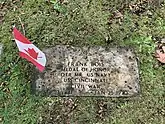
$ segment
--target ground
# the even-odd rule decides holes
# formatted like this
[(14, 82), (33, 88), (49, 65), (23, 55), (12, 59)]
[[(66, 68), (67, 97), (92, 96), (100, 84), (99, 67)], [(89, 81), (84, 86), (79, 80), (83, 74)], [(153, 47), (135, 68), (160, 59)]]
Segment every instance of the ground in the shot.
[[(0, 61), (0, 123), (5, 124), (59, 124), (112, 124), (161, 124), (165, 123), (165, 70), (165, 66), (157, 62), (153, 55), (155, 48), (155, 44), (165, 37), (165, 5), (163, 1), (145, 0), (115, 0), (117, 1), (109, 0), (61, 0), (57, 3), (50, 3), (45, 0), (0, 0), (0, 43), (4, 43), (4, 50)], [(35, 45), (41, 49), (47, 48), (59, 44), (67, 44), (77, 46), (81, 46), (88, 45), (92, 46), (96, 45), (107, 46), (129, 46), (134, 48), (138, 58), (139, 63), (141, 95), (133, 98), (106, 98), (84, 97), (65, 98), (61, 97), (42, 97), (31, 94), (30, 85), (32, 81), (31, 78), (34, 66), (18, 56), (18, 50), (12, 36), (12, 26), (14, 25), (30, 39)]]

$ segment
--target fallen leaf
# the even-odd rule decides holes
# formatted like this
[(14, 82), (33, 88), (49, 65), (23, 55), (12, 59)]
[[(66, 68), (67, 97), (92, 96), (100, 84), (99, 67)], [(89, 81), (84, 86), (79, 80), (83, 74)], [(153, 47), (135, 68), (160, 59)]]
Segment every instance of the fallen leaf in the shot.
[(165, 43), (165, 39), (164, 37), (161, 41), (162, 45), (163, 44)]
[(162, 46), (162, 49), (165, 54), (165, 46)]
[(163, 53), (159, 50), (156, 50), (156, 52), (155, 56), (159, 62), (160, 61), (161, 63), (165, 63), (165, 53)]
[(114, 13), (114, 17), (117, 18), (123, 18), (123, 14), (121, 12), (117, 11)]

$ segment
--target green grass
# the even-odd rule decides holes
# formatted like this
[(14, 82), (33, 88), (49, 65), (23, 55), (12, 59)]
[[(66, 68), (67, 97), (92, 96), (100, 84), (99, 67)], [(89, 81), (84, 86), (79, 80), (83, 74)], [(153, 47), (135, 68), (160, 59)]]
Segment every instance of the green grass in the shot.
[[(121, 9), (124, 4), (124, 1), (115, 2), (107, 0), (82, 0), (84, 1), (76, 0), (68, 1), (68, 3), (59, 5), (67, 10), (60, 13), (53, 9), (53, 4), (48, 4), (42, 0), (25, 0), (21, 2), (18, 0), (15, 4), (10, 0), (3, 0), (0, 3), (5, 2), (6, 7), (1, 9), (5, 14), (3, 23), (0, 26), (0, 42), (4, 44), (4, 51), (2, 57), (0, 71), (0, 123), (5, 124), (25, 124), (46, 123), (51, 122), (65, 124), (65, 123), (78, 124), (109, 124), (161, 124), (165, 123), (165, 71), (165, 66), (157, 63), (157, 62), (152, 55), (155, 48), (155, 42), (153, 39), (161, 40), (165, 35), (165, 6), (155, 7), (152, 3), (148, 6), (145, 5), (145, 11), (139, 15), (132, 12), (127, 8), (121, 11), (124, 17), (121, 21), (114, 18), (110, 19), (114, 11)], [(66, 98), (51, 98), (35, 96), (30, 93), (30, 87), (33, 65), (28, 63), (26, 60), (19, 58), (17, 48), (12, 36), (11, 29), (12, 25), (15, 24), (17, 28), (23, 32), (19, 19), (20, 17), (23, 24), (24, 24), (26, 35), (35, 45), (42, 49), (57, 45), (58, 44), (67, 44), (76, 46), (95, 45), (109, 46), (114, 45), (129, 46), (134, 48), (139, 60), (141, 94), (139, 97), (130, 99), (122, 98), (94, 98), (90, 97), (86, 98), (82, 97)], [(102, 104), (103, 112), (98, 114)], [(148, 12), (152, 13), (149, 17)], [(131, 3), (137, 3), (135, 0)], [(108, 24), (111, 20), (112, 24)]]

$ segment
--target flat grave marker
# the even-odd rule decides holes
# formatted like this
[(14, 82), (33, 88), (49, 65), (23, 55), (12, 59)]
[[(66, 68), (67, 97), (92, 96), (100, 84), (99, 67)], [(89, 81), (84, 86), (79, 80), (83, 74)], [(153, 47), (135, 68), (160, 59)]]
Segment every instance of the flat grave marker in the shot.
[(123, 47), (110, 48), (108, 47), (75, 47), (62, 45), (58, 45), (55, 47), (44, 50), (45, 55), (46, 53), (47, 61), (46, 70), (42, 73), (37, 72), (34, 76), (35, 78), (32, 87), (36, 94), (40, 94), (48, 96), (94, 96), (117, 97), (121, 97), (134, 96), (138, 94), (140, 90), (139, 83), (139, 76), (137, 59), (132, 49)]

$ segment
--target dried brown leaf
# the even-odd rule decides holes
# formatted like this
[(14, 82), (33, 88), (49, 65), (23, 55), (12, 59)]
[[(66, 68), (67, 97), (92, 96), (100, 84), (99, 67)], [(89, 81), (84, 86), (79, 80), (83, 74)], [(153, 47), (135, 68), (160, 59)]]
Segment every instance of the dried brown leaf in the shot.
[(155, 56), (159, 62), (160, 61), (161, 63), (165, 63), (165, 53), (162, 53), (161, 50), (156, 50)]

